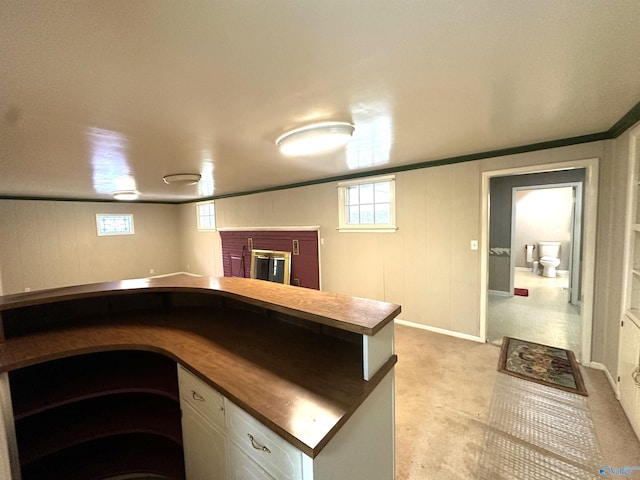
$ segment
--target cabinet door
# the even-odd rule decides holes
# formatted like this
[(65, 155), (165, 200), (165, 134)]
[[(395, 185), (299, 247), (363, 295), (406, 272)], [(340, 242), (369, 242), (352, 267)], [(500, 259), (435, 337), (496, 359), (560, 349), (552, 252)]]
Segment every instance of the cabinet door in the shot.
[(210, 423), (192, 407), (188, 404), (183, 402), (182, 407), (183, 446), (184, 450), (186, 480), (226, 480), (226, 442), (224, 434)]
[(634, 380), (632, 375), (638, 367), (640, 360), (640, 329), (630, 319), (626, 318), (621, 332), (620, 359), (620, 401), (629, 420), (637, 435), (640, 436), (640, 389)]
[(247, 456), (234, 444), (230, 442), (229, 447), (229, 480), (274, 480), (272, 476), (270, 475), (251, 459)]

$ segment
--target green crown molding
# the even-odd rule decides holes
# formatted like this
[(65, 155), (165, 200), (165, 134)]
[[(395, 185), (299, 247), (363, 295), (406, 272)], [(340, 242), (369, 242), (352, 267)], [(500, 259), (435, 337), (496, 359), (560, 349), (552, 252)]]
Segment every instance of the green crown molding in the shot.
[(181, 203), (189, 203), (192, 201), (186, 202), (167, 201), (155, 200), (135, 200), (127, 201), (111, 199), (91, 198), (77, 198), (67, 197), (45, 196), (32, 196), (10, 195), (0, 195), (0, 200), (10, 200), (33, 201), (47, 201), (70, 202), (97, 203), (124, 204), (148, 204), (171, 205), (175, 205)]
[(640, 102), (639, 102), (617, 122), (610, 128), (608, 132), (611, 136), (612, 139), (615, 139), (626, 131), (639, 121), (640, 121)]

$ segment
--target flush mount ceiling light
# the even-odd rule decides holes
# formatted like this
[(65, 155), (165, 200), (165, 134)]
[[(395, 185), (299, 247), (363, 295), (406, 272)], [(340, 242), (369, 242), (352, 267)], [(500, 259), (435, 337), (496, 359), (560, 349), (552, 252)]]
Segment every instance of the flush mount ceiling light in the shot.
[(275, 143), (283, 154), (292, 156), (303, 155), (309, 155), (333, 150), (346, 144), (350, 139), (355, 129), (354, 125), (344, 122), (324, 122), (310, 125), (295, 129), (280, 136)]
[(116, 191), (112, 193), (112, 195), (116, 200), (120, 200), (129, 201), (137, 199), (139, 195), (139, 192), (135, 190), (119, 190), (121, 191)]
[(173, 174), (167, 175), (163, 177), (163, 181), (167, 184), (172, 185), (176, 184), (179, 185), (191, 185), (195, 184), (199, 182), (201, 178), (201, 174), (194, 174), (184, 173), (182, 174)]

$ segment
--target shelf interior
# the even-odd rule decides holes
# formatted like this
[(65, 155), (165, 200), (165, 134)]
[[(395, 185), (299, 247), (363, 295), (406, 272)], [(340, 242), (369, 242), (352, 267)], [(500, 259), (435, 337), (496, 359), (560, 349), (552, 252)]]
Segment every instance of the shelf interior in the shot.
[(116, 350), (73, 356), (44, 362), (10, 371), (9, 375), (19, 456), (23, 479), (89, 479), (108, 478), (115, 475), (143, 473), (162, 475), (181, 480), (184, 476), (184, 460), (182, 450), (182, 434), (176, 365), (172, 360), (159, 354), (145, 351)]
[(54, 455), (51, 455), (29, 465), (22, 470), (22, 480), (49, 480), (53, 479), (76, 480), (103, 480), (120, 475), (143, 474), (157, 475), (172, 480), (184, 480), (184, 459), (181, 447), (168, 439), (152, 435), (140, 434), (129, 434), (105, 438), (83, 443), (75, 447), (66, 449)]
[(141, 351), (110, 351), (74, 356), (19, 369), (9, 372), (15, 420), (19, 420), (34, 414), (80, 400), (119, 393), (150, 393), (166, 397), (179, 402), (178, 386), (175, 362), (163, 355)]

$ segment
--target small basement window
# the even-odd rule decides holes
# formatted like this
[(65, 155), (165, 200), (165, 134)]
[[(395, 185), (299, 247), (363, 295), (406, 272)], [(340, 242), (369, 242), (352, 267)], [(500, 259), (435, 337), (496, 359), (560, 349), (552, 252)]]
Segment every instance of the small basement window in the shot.
[(133, 214), (96, 214), (97, 232), (98, 236), (123, 235), (129, 235), (134, 234)]
[(209, 202), (197, 204), (197, 226), (198, 230), (205, 231), (211, 231), (216, 230), (215, 215), (215, 206), (213, 201)]
[(338, 183), (339, 203), (339, 231), (393, 232), (397, 230), (395, 215), (395, 176), (385, 176)]

